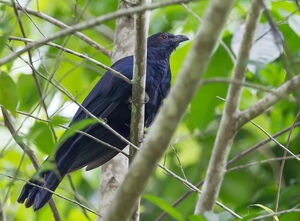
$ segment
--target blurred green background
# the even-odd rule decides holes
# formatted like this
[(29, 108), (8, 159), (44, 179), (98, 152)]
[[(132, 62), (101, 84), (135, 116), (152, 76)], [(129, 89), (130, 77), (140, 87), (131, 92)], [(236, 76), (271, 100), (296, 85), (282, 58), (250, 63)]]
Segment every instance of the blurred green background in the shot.
[[(178, 154), (186, 177), (194, 185), (204, 178), (224, 104), (216, 95), (225, 99), (228, 83), (210, 83), (201, 87), (189, 107), (182, 122), (173, 138), (172, 145)], [(1, 67), (0, 91), (0, 100), (10, 111), (15, 127), (21, 127), (17, 137), (33, 149), (40, 162), (56, 147), (48, 123), (43, 123), (16, 113), (16, 109), (47, 119), (39, 105), (39, 96), (29, 67), (18, 58)], [(220, 192), (219, 200), (242, 216), (253, 216), (269, 213), (254, 204), (261, 204), (274, 210), (280, 161), (273, 161), (268, 163), (261, 163), (227, 173)], [(81, 102), (105, 71), (98, 67), (82, 59), (49, 46), (44, 46), (32, 51), (34, 62), (39, 71), (47, 75), (45, 69), (52, 73), (59, 82)], [(152, 10), (149, 34), (163, 31), (190, 36), (191, 41), (179, 47), (173, 54), (171, 58), (172, 82), (174, 82), (199, 26), (199, 21), (180, 5)], [(27, 7), (37, 10), (37, 4), (40, 11), (53, 17), (71, 26), (83, 9), (85, 10), (78, 23), (117, 10), (118, 0), (86, 1), (81, 0), (53, 1), (46, 0), (40, 1), (33, 0), (27, 3)], [(141, 199), (141, 220), (155, 220), (162, 212), (162, 202), (154, 203), (152, 195), (170, 204), (187, 191), (187, 187), (158, 168), (145, 190), (146, 196)], [(49, 205), (35, 213), (16, 202), (24, 182), (10, 179), (0, 174), (0, 200), (7, 220), (53, 220)], [(279, 27), (299, 68), (300, 42), (299, 35), (300, 25), (299, 12), (292, 14), (298, 8), (293, 1), (276, 1), (267, 0), (267, 5), (275, 21), (280, 22)], [(23, 157), (23, 152), (13, 140), (0, 114), (0, 173), (14, 175), (18, 170), (18, 177), (28, 180), (35, 171), (27, 156)], [(40, 78), (43, 91), (47, 90), (46, 102), (57, 136), (63, 135), (64, 130), (56, 125), (59, 123), (67, 125), (76, 110), (76, 105), (50, 85)], [(254, 120), (272, 135), (292, 125), (298, 110), (297, 103), (283, 100)], [(300, 201), (300, 176), (299, 163), (295, 160), (287, 160), (284, 170), (284, 182), (280, 197), (279, 210), (284, 210), (296, 206)], [(12, 7), (0, 0), (0, 59), (11, 52), (6, 44), (17, 50), (24, 47), (24, 43), (17, 41), (7, 41), (7, 35), (22, 37)], [(77, 191), (87, 202), (83, 203), (97, 211), (100, 168), (87, 172), (82, 169), (71, 174)], [(247, 81), (268, 88), (277, 87), (288, 79), (280, 59), (278, 58), (252, 73), (247, 73)], [(233, 68), (233, 63), (225, 49), (218, 44), (204, 78), (222, 77), (229, 78)], [(235, 4), (221, 38), (230, 49), (231, 40), (238, 27), (244, 23), (250, 4), (249, 0), (238, 0)], [(267, 138), (259, 129), (247, 123), (237, 134), (229, 159), (244, 150)], [(107, 65), (111, 66), (109, 58), (76, 37), (72, 36), (56, 39), (55, 43), (87, 55)], [(42, 38), (41, 32), (46, 36), (61, 29), (31, 15), (33, 22), (23, 14), (22, 20), (28, 38), (36, 40)], [(94, 28), (82, 32), (111, 51), (113, 46), (112, 38), (115, 26), (115, 20), (104, 22), (104, 27)], [(237, 161), (233, 166), (245, 164), (251, 162), (282, 156), (283, 150), (272, 143), (268, 144)], [(194, 193), (176, 207), (177, 215), (167, 216), (164, 220), (203, 220), (192, 216), (198, 194)], [(58, 197), (54, 197), (63, 220), (86, 220), (80, 207)], [(268, 92), (248, 87), (244, 87), (240, 108), (245, 109), (265, 96)], [(160, 162), (179, 175), (183, 176), (175, 153), (170, 147)], [(202, 17), (209, 1), (203, 0), (187, 4), (198, 16)], [(68, 179), (64, 179), (56, 192), (69, 198), (74, 199)], [(297, 155), (300, 151), (299, 129), (295, 128), (292, 135), (290, 149)], [(217, 206), (215, 210), (221, 220), (233, 220), (233, 218)], [(281, 216), (279, 220), (300, 220), (300, 214), (292, 213)], [(279, 143), (286, 144), (287, 133), (278, 138)], [(265, 24), (268, 19), (263, 15), (260, 23)], [(87, 212), (91, 219), (95, 220), (95, 215)], [(27, 58), (26, 53), (22, 57)]]

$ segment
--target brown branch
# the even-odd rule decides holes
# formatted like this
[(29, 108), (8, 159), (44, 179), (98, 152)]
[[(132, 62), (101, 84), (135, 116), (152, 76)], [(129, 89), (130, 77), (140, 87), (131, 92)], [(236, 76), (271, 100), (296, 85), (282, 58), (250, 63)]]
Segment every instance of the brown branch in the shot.
[(297, 156), (286, 147), (279, 142), (274, 138), (265, 130), (260, 126), (251, 120), (250, 121), (251, 123), (257, 127), (263, 132), (273, 141), (287, 152), (293, 156), (299, 161), (300, 161), (300, 158)]
[[(279, 202), (280, 192), (281, 185), (283, 173), (285, 163), (285, 159), (283, 159), (281, 163), (279, 174), (277, 186), (276, 202), (275, 207), (275, 213), (279, 212), (278, 211)], [(300, 116), (300, 112), (299, 110), (295, 118), (295, 119), (291, 128), (287, 139), (286, 148), (289, 148), (289, 146), (291, 135)], [(285, 158), (287, 154), (287, 151), (284, 151), (283, 158)]]

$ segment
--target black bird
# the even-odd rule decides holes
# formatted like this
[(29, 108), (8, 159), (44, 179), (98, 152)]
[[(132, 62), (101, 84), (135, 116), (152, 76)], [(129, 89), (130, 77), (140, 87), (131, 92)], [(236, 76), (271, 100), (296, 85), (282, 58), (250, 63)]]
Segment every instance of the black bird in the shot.
[[(84, 135), (76, 133), (67, 139), (60, 145), (51, 161), (55, 167), (50, 170), (39, 171), (30, 181), (54, 191), (61, 181), (64, 176), (68, 173), (86, 166), (86, 170), (90, 170), (103, 164), (113, 158), (119, 152), (99, 143)], [(145, 126), (149, 127), (153, 121), (164, 99), (168, 93), (170, 86), (171, 74), (170, 70), (169, 59), (171, 54), (181, 42), (188, 40), (186, 36), (161, 32), (150, 36), (147, 40), (147, 61), (146, 84), (146, 92), (148, 96), (148, 101), (145, 105)], [(106, 119), (108, 125), (124, 137), (128, 138), (130, 131), (130, 123), (131, 113), (130, 109), (131, 85), (116, 76), (108, 70), (102, 77), (82, 103), (85, 108), (97, 117)], [(52, 194), (46, 190), (33, 186), (29, 184), (25, 184), (19, 197), (17, 202), (22, 203), (27, 199), (25, 204), (26, 208), (32, 206), (35, 211), (43, 207), (49, 200)], [(86, 127), (83, 131), (122, 150), (127, 144), (99, 123), (95, 123)], [(133, 67), (133, 56), (129, 56), (119, 60), (111, 66), (112, 68), (124, 74), (127, 78), (132, 79)], [(87, 118), (87, 114), (80, 108), (79, 108), (72, 120), (70, 125)]]

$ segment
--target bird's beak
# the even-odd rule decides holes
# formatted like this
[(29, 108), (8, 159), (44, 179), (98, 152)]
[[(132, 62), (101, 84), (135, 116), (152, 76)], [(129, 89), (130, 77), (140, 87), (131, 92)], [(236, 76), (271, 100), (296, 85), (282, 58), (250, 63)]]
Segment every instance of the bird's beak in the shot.
[(175, 41), (178, 43), (189, 40), (189, 38), (187, 36), (183, 35), (176, 35), (175, 37)]

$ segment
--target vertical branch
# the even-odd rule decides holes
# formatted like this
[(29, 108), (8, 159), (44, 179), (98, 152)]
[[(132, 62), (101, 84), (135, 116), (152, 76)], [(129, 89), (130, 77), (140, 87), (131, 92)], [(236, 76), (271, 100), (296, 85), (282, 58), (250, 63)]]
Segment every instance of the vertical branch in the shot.
[[(287, 154), (287, 151), (284, 151), (283, 158), (281, 163), (279, 175), (278, 180), (277, 187), (277, 189), (278, 187), (276, 196), (275, 213), (279, 212), (278, 211), (279, 203), (280, 192), (282, 180), (283, 172), (285, 163), (285, 159)], [(292, 126), (289, 132), (288, 137), (286, 144), (286, 148), (289, 148), (289, 146), (291, 135), (293, 131), (300, 116), (300, 112), (299, 110), (296, 116)]]
[[(32, 75), (34, 79), (38, 92), (40, 97), (40, 101), (43, 108), (45, 112), (47, 119), (50, 120), (50, 118), (48, 114), (46, 105), (44, 99), (41, 86), (36, 74), (32, 59), (32, 54), (30, 50), (28, 50), (27, 53), (28, 53), (28, 57), (31, 69), (32, 69)], [(24, 38), (26, 38), (26, 35), (25, 30), (22, 23), (21, 18), (19, 14), (15, 3), (14, 0), (12, 0), (13, 9), (18, 21), (21, 32)], [(54, 129), (52, 125), (49, 125), (54, 138), (55, 138), (56, 141), (57, 139)], [(24, 42), (25, 46), (27, 45), (27, 42)]]
[(104, 218), (105, 221), (120, 220), (126, 220), (131, 214), (136, 204), (138, 198), (145, 188), (148, 181), (157, 165), (157, 163), (167, 148), (170, 141), (175, 131), (183, 116), (185, 111), (198, 89), (204, 73), (207, 67), (216, 44), (227, 17), (234, 1), (235, 0), (212, 0), (209, 5), (206, 11), (203, 24), (200, 27), (200, 29), (195, 38), (193, 45), (186, 58), (173, 87), (172, 87), (153, 124), (140, 151), (138, 151), (130, 167), (129, 171), (120, 187), (107, 215)]
[[(232, 143), (237, 130), (237, 117), (238, 109), (242, 88), (242, 84), (230, 84), (227, 96), (227, 101), (224, 109), (220, 126), (214, 145), (213, 151), (210, 160), (204, 184), (202, 189), (203, 193), (199, 197), (195, 209), (195, 214), (200, 214), (206, 211), (209, 211), (213, 209), (215, 201), (218, 196), (223, 179), (226, 167), (226, 163), (230, 149), (231, 149)], [(247, 17), (245, 31), (237, 59), (237, 61), (233, 71), (232, 80), (244, 82), (246, 71), (246, 60), (248, 59), (254, 36), (256, 26), (259, 21), (261, 13), (261, 6), (259, 0), (252, 0), (251, 8)]]
[[(131, 102), (132, 100), (131, 111), (130, 141), (137, 146), (140, 146), (144, 137), (144, 121), (145, 107), (146, 95), (145, 91), (146, 83), (146, 75), (147, 53), (147, 40), (149, 24), (149, 20), (150, 12), (144, 11), (146, 12), (137, 13), (135, 16), (135, 35), (136, 39), (135, 42), (134, 59), (134, 63), (132, 83), (132, 95)], [(139, 199), (135, 210), (130, 220), (139, 220), (139, 213), (140, 199)], [(130, 163), (131, 163), (136, 152), (136, 148), (130, 147)], [(139, 5), (151, 3), (151, 0), (138, 0)]]
[[(128, 169), (128, 158), (121, 154), (119, 154), (101, 167), (100, 181), (99, 192), (99, 213), (104, 214), (109, 208), (117, 190), (123, 180)], [(122, 58), (133, 54), (134, 49), (134, 45), (135, 39), (133, 34), (134, 32), (134, 15), (126, 15), (128, 16), (121, 17), (116, 20), (116, 24), (114, 36), (114, 47), (111, 59), (113, 63)], [(119, 4), (118, 8), (123, 9), (131, 6), (127, 4), (135, 4), (134, 0), (126, 0), (128, 1), (119, 0)], [(126, 147), (123, 151), (128, 153), (128, 148)], [(97, 219), (98, 221), (102, 218), (98, 217)]]
[[(17, 138), (17, 132), (14, 127), (11, 120), (9, 115), (7, 111), (2, 107), (1, 108), (5, 124), (6, 128), (7, 127), (16, 143), (17, 143), (30, 159), (33, 165), (37, 171), (40, 166), (40, 165), (37, 159), (32, 150), (27, 147), (23, 142), (18, 139)], [(51, 198), (49, 202), (49, 205), (51, 209), (55, 221), (61, 221), (61, 219), (53, 198)]]

